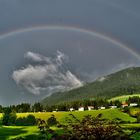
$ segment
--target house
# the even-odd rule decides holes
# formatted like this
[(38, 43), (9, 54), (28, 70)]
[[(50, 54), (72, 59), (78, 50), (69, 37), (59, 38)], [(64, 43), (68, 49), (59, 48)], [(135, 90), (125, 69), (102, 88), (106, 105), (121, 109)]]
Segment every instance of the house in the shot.
[(99, 107), (97, 108), (103, 110), (106, 109), (103, 105), (102, 107)]
[(88, 106), (88, 110), (90, 111), (94, 109), (94, 106)]
[(73, 111), (74, 111), (74, 108), (71, 108), (68, 110)]
[(58, 112), (58, 109), (56, 109), (51, 112)]
[(104, 107), (99, 108), (102, 110), (107, 109)]
[(133, 107), (138, 106), (138, 104), (136, 103), (130, 103), (130, 105), (128, 106)]
[(110, 106), (111, 109), (113, 109), (117, 108), (117, 106)]
[(127, 107), (128, 107), (128, 103), (122, 103), (122, 108)]
[(84, 107), (80, 107), (79, 106), (78, 111), (84, 111)]

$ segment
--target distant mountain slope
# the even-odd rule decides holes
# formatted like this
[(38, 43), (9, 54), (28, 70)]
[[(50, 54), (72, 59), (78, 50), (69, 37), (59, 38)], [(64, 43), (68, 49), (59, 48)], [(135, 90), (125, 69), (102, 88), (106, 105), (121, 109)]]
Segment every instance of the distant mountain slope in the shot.
[(113, 101), (118, 100), (122, 102), (124, 102), (130, 98), (131, 96), (131, 98), (134, 97), (140, 97), (140, 94), (130, 94), (132, 95), (127, 95), (117, 96), (110, 99), (109, 100), (109, 101)]
[(69, 91), (56, 93), (46, 98), (41, 102), (44, 104), (52, 105), (55, 104), (59, 104), (59, 103), (71, 101), (76, 100), (80, 100), (89, 98), (104, 97), (108, 98), (117, 96), (122, 95), (132, 94), (136, 93), (140, 93), (140, 67), (131, 67), (109, 75), (102, 77), (98, 78), (96, 81), (87, 84), (82, 87), (75, 89)]

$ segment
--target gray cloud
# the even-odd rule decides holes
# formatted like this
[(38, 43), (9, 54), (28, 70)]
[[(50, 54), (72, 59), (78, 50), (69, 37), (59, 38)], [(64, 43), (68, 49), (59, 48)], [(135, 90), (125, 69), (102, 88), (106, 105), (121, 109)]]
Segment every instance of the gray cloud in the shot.
[[(78, 87), (83, 85), (83, 82), (78, 79), (70, 70), (64, 70), (63, 67), (63, 62), (67, 57), (66, 55), (59, 51), (57, 51), (57, 54), (55, 58), (46, 57), (37, 53), (31, 52), (27, 52), (24, 56), (24, 57), (32, 60), (38, 62), (38, 64), (36, 65), (29, 64), (29, 65), (21, 69), (15, 70), (12, 75), (12, 77), (16, 83), (16, 84), (21, 86), (23, 87), (31, 93), (38, 95), (42, 93), (40, 92), (46, 91), (47, 93), (47, 95), (49, 95), (54, 92), (66, 90)], [(41, 62), (46, 62), (43, 64), (39, 63)]]
[(34, 61), (40, 62), (44, 60), (44, 57), (37, 53), (35, 53), (28, 51), (30, 52), (27, 52), (24, 56), (25, 58), (32, 59)]

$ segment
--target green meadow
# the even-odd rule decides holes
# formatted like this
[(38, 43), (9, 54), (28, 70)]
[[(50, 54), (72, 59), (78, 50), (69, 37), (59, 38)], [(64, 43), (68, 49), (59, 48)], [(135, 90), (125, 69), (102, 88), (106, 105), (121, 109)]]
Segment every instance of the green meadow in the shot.
[[(72, 114), (76, 116), (77, 118), (82, 119), (83, 116), (88, 115), (96, 116), (101, 113), (102, 113), (102, 118), (104, 119), (108, 119), (112, 120), (114, 119), (118, 119), (122, 120), (125, 124), (121, 125), (125, 128), (139, 128), (140, 126), (140, 125), (135, 123), (136, 122), (136, 118), (131, 117), (127, 114), (122, 112), (118, 109), (106, 109), (104, 110), (100, 110), (86, 111), (64, 112), (51, 112), (33, 113), (17, 113), (17, 117), (25, 117), (30, 114), (34, 115), (36, 118), (40, 118), (44, 120), (47, 120), (51, 115), (55, 115), (55, 116), (60, 123), (67, 123), (67, 118), (71, 117), (70, 116), (69, 114)], [(0, 140), (10, 140), (17, 137), (24, 137), (28, 140), (32, 139), (35, 140), (37, 139), (39, 134), (39, 130), (38, 130), (37, 126), (0, 126)], [(137, 134), (133, 137), (140, 138), (140, 136)], [(63, 131), (56, 128), (52, 128), (55, 129), (57, 130), (55, 131)], [(1, 118), (2, 116), (2, 114), (0, 114)]]
[(131, 95), (125, 95), (119, 96), (109, 99), (109, 101), (113, 101), (118, 100), (122, 102), (124, 102), (130, 98), (128, 97), (132, 97), (136, 96), (140, 97), (140, 94), (133, 94)]
[(32, 138), (34, 140), (36, 140), (38, 136), (39, 132), (38, 128), (36, 127), (38, 126), (1, 126), (0, 129), (0, 140), (10, 140), (17, 137), (27, 137), (27, 139), (31, 139)]
[(30, 114), (34, 115), (36, 118), (40, 118), (44, 120), (46, 120), (50, 117), (52, 116), (50, 115), (55, 115), (55, 116), (60, 123), (66, 123), (67, 120), (65, 119), (68, 118), (71, 116), (68, 114), (72, 114), (78, 118), (81, 119), (85, 116), (88, 115), (92, 115), (94, 117), (101, 113), (102, 114), (102, 118), (105, 119), (113, 120), (114, 119), (119, 119), (123, 121), (130, 122), (135, 122), (136, 120), (136, 118), (133, 118), (131, 117), (127, 114), (122, 112), (118, 109), (106, 109), (104, 110), (99, 110), (87, 111), (83, 111), (79, 112), (81, 111), (67, 112), (50, 112), (34, 113), (17, 113), (17, 117), (25, 117)]

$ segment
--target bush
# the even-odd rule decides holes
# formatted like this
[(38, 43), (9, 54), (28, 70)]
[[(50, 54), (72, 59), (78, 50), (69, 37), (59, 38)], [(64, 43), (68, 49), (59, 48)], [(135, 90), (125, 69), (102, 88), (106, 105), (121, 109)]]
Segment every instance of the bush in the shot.
[(19, 126), (27, 126), (36, 125), (37, 123), (36, 118), (32, 115), (28, 115), (27, 117), (19, 118), (17, 119), (15, 124)]
[(49, 119), (48, 117), (47, 123), (50, 127), (51, 126), (57, 125), (58, 121), (56, 119), (54, 115), (52, 115)]
[(101, 118), (102, 114), (100, 114), (96, 117), (92, 117), (91, 115), (85, 116), (82, 120), (78, 120), (76, 117), (71, 114), (71, 116), (76, 123), (70, 123), (69, 128), (69, 129), (73, 130), (70, 133), (70, 137), (71, 139), (80, 140), (113, 140), (120, 140), (124, 139), (127, 140), (131, 140), (128, 135), (123, 132), (123, 129), (118, 125), (117, 121), (116, 121), (102, 120)]
[(26, 124), (29, 125), (36, 125), (37, 123), (35, 116), (31, 115), (28, 115), (26, 119)]
[(26, 126), (26, 118), (24, 117), (22, 118), (17, 118), (16, 123), (17, 126)]
[(15, 125), (16, 119), (17, 118), (16, 113), (9, 108), (7, 108), (4, 112), (2, 120), (2, 124), (4, 125), (8, 125), (6, 126), (11, 125)]
[(49, 125), (43, 120), (39, 120), (38, 123), (38, 127), (40, 130), (41, 134), (41, 138), (45, 140), (45, 139), (50, 140), (54, 139), (55, 140), (131, 140), (130, 136), (135, 133), (126, 134), (120, 126), (119, 127), (117, 120), (116, 122), (107, 120), (102, 120), (101, 117), (103, 115), (99, 114), (97, 117), (93, 117), (89, 115), (84, 117), (82, 120), (77, 119), (74, 115), (71, 114), (72, 120), (70, 118), (69, 123), (69, 125), (62, 125), (58, 123), (59, 124), (58, 126), (59, 128), (63, 128), (63, 134), (59, 134), (57, 133), (53, 130), (51, 130)]
[(137, 118), (137, 122), (140, 123), (140, 112), (139, 112), (136, 114)]

